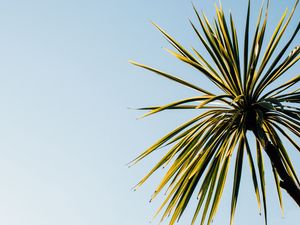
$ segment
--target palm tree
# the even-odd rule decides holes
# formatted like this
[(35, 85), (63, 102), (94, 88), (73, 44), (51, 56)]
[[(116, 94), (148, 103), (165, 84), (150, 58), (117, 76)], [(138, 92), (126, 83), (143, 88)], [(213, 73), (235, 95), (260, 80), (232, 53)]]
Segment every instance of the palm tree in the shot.
[[(163, 189), (167, 187), (167, 195), (157, 213), (164, 211), (161, 221), (171, 216), (169, 224), (173, 225), (181, 217), (193, 195), (197, 195), (198, 203), (191, 223), (194, 224), (200, 212), (202, 213), (201, 225), (205, 223), (210, 224), (217, 211), (224, 188), (231, 160), (235, 160), (234, 176), (232, 192), (230, 225), (233, 221), (239, 192), (244, 154), (248, 159), (257, 201), (260, 209), (262, 203), (266, 224), (267, 215), (264, 160), (262, 151), (266, 153), (271, 162), (280, 205), (282, 209), (282, 188), (286, 191), (295, 202), (300, 206), (300, 184), (287, 151), (283, 143), (283, 139), (289, 142), (300, 152), (300, 147), (295, 139), (300, 137), (300, 108), (296, 106), (300, 101), (300, 89), (294, 88), (300, 79), (300, 73), (281, 85), (276, 85), (275, 81), (285, 76), (287, 71), (299, 60), (300, 46), (295, 47), (290, 53), (286, 54), (297, 34), (300, 27), (299, 21), (295, 30), (289, 31), (290, 37), (281, 49), (278, 45), (292, 18), (298, 3), (297, 0), (290, 14), (285, 10), (264, 50), (262, 48), (267, 26), (269, 0), (266, 5), (261, 7), (252, 39), (249, 31), (250, 11), (250, 0), (249, 0), (245, 25), (243, 49), (240, 49), (235, 25), (231, 14), (227, 20), (221, 6), (216, 8), (216, 17), (211, 24), (203, 12), (201, 16), (194, 7), (199, 25), (191, 24), (193, 29), (214, 63), (213, 65), (204, 58), (200, 52), (193, 48), (193, 53), (187, 50), (159, 26), (154, 24), (176, 50), (166, 50), (180, 60), (199, 71), (202, 76), (206, 76), (222, 93), (216, 94), (165, 72), (136, 62), (131, 63), (197, 91), (196, 96), (159, 106), (140, 108), (148, 111), (147, 116), (166, 110), (174, 109), (187, 110), (203, 110), (198, 115), (175, 129), (163, 137), (132, 161), (133, 165), (155, 151), (162, 148), (167, 149), (166, 153), (146, 176), (137, 184), (136, 188), (143, 184), (158, 168), (169, 166), (167, 171), (154, 193), (152, 199), (156, 197)], [(253, 150), (248, 136), (252, 133), (255, 138), (254, 150)], [(255, 149), (257, 160), (253, 158)]]

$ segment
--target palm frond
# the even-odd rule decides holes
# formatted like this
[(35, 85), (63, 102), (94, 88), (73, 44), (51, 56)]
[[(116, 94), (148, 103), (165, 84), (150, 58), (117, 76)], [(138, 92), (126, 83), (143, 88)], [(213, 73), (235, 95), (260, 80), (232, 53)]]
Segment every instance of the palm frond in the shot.
[[(223, 194), (233, 154), (235, 158), (231, 202), (230, 225), (233, 225), (238, 199), (245, 153), (247, 154), (254, 190), (260, 214), (263, 209), (265, 222), (267, 225), (267, 194), (264, 150), (272, 163), (272, 172), (274, 179), (280, 207), (283, 213), (283, 202), (281, 190), (285, 175), (289, 177), (295, 186), (300, 185), (295, 169), (282, 140), (288, 140), (296, 150), (300, 151), (300, 146), (294, 137), (300, 138), (300, 90), (294, 88), (300, 81), (299, 74), (278, 86), (274, 85), (278, 79), (283, 77), (300, 59), (300, 46), (295, 47), (291, 53), (285, 56), (286, 51), (290, 48), (300, 29), (300, 22), (290, 33), (291, 35), (283, 45), (280, 44), (294, 15), (299, 1), (296, 0), (294, 6), (288, 16), (288, 10), (284, 11), (268, 41), (266, 40), (267, 26), (269, 18), (269, 1), (261, 6), (253, 34), (250, 32), (251, 26), (251, 5), (249, 0), (247, 10), (243, 35), (243, 46), (239, 48), (240, 44), (235, 22), (231, 13), (227, 19), (222, 7), (216, 7), (216, 16), (211, 23), (204, 13), (199, 13), (195, 6), (193, 6), (196, 16), (197, 24), (190, 21), (192, 28), (210, 59), (204, 57), (205, 53), (194, 48), (190, 51), (181, 45), (176, 39), (155, 23), (153, 24), (173, 47), (173, 50), (165, 49), (173, 56), (188, 66), (193, 68), (218, 88), (223, 93), (209, 91), (196, 84), (188, 82), (172, 74), (138, 63), (131, 61), (131, 63), (196, 91), (195, 96), (160, 105), (138, 108), (148, 111), (143, 117), (155, 114), (166, 110), (185, 109), (199, 111), (199, 115), (179, 126), (160, 139), (133, 160), (130, 165), (134, 164), (156, 151), (164, 151), (168, 149), (165, 154), (134, 188), (136, 189), (146, 182), (148, 178), (160, 168), (166, 169), (165, 173), (152, 196), (151, 201), (165, 190), (166, 197), (156, 213), (155, 217), (162, 212), (161, 221), (169, 217), (169, 224), (172, 225), (181, 218), (193, 196), (197, 196), (198, 202), (191, 223), (195, 224), (201, 211), (200, 225), (211, 224), (217, 212)], [(251, 131), (255, 136), (255, 142), (256, 148), (251, 149), (251, 144), (247, 135)], [(277, 151), (271, 157), (268, 148), (271, 147)], [(283, 166), (278, 169), (277, 161)]]

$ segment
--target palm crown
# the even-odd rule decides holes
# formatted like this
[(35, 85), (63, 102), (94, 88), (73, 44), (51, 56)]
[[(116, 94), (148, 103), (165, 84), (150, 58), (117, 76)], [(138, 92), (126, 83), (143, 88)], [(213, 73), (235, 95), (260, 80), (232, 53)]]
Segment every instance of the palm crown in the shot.
[[(174, 56), (199, 71), (224, 93), (218, 95), (172, 75), (136, 62), (132, 63), (195, 90), (199, 93), (195, 96), (160, 106), (141, 108), (149, 111), (145, 116), (171, 109), (205, 109), (200, 114), (175, 129), (163, 137), (131, 162), (134, 164), (161, 147), (168, 147), (166, 153), (154, 167), (138, 184), (136, 188), (143, 184), (158, 168), (170, 165), (166, 173), (154, 193), (152, 199), (167, 186), (167, 196), (158, 211), (165, 210), (162, 216), (162, 220), (171, 215), (170, 224), (174, 224), (181, 216), (186, 208), (191, 197), (196, 192), (198, 203), (192, 221), (193, 225), (200, 211), (202, 212), (201, 225), (206, 221), (210, 224), (217, 210), (222, 194), (233, 153), (236, 155), (231, 205), (231, 224), (232, 224), (238, 197), (244, 154), (248, 159), (255, 192), (259, 208), (262, 202), (266, 222), (267, 222), (264, 162), (262, 150), (266, 152), (272, 163), (274, 177), (280, 204), (282, 208), (281, 188), (285, 189), (300, 206), (299, 181), (287, 152), (281, 139), (286, 139), (299, 151), (300, 147), (292, 137), (286, 132), (292, 132), (298, 139), (300, 135), (300, 108), (296, 107), (300, 100), (300, 89), (293, 89), (300, 79), (300, 73), (288, 81), (272, 89), (270, 86), (279, 78), (285, 75), (288, 70), (299, 60), (300, 46), (297, 47), (287, 55), (286, 52), (295, 38), (300, 28), (299, 23), (283, 47), (279, 49), (278, 44), (284, 34), (297, 6), (298, 0), (288, 16), (287, 9), (280, 19), (264, 50), (262, 48), (266, 30), (268, 17), (268, 2), (265, 10), (261, 8), (253, 36), (250, 41), (249, 27), (250, 19), (250, 2), (249, 0), (245, 26), (243, 49), (239, 49), (237, 33), (232, 15), (226, 20), (222, 7), (216, 7), (216, 17), (212, 24), (204, 14), (200, 15), (194, 7), (199, 24), (191, 23), (193, 29), (214, 63), (210, 64), (197, 50), (193, 48), (193, 54), (184, 48), (173, 38), (157, 25), (154, 24), (176, 50), (167, 50)], [(252, 132), (256, 138), (256, 161), (247, 136), (247, 131)], [(274, 57), (275, 48), (277, 52)], [(223, 104), (212, 104), (216, 102)]]

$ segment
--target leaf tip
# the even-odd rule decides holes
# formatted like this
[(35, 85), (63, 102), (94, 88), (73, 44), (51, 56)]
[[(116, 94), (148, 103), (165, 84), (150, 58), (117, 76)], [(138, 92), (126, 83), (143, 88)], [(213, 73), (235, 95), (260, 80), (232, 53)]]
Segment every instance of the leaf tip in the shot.
[(132, 60), (128, 60), (129, 63), (133, 65), (140, 65), (138, 63)]

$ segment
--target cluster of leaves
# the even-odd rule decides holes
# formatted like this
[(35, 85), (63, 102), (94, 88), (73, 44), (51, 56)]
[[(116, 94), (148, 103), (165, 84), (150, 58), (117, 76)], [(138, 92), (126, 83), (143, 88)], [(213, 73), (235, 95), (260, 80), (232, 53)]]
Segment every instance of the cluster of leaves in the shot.
[[(216, 17), (211, 24), (203, 12), (202, 15), (194, 8), (199, 24), (191, 23), (193, 29), (214, 63), (210, 64), (197, 50), (193, 48), (193, 53), (189, 52), (159, 26), (154, 24), (176, 51), (168, 50), (175, 57), (197, 70), (211, 81), (224, 94), (218, 95), (213, 93), (177, 77), (148, 66), (134, 62), (133, 64), (151, 71), (159, 75), (193, 89), (199, 93), (195, 96), (160, 106), (141, 108), (149, 111), (145, 116), (171, 109), (205, 109), (202, 113), (178, 127), (159, 140), (131, 162), (136, 163), (153, 152), (164, 147), (169, 147), (167, 152), (154, 167), (138, 184), (136, 188), (140, 186), (158, 169), (171, 164), (152, 197), (155, 198), (163, 189), (167, 187), (167, 196), (156, 214), (164, 210), (161, 221), (170, 216), (170, 225), (174, 224), (181, 216), (185, 210), (193, 194), (197, 194), (198, 202), (192, 221), (193, 225), (201, 211), (202, 213), (201, 225), (205, 223), (210, 224), (216, 214), (224, 188), (233, 153), (236, 152), (231, 207), (231, 221), (232, 225), (237, 203), (242, 172), (244, 155), (247, 154), (257, 201), (260, 209), (262, 203), (267, 223), (264, 161), (262, 151), (265, 146), (258, 137), (256, 141), (256, 160), (254, 159), (246, 133), (255, 129), (259, 133), (263, 133), (277, 149), (287, 171), (297, 184), (300, 184), (290, 159), (281, 139), (282, 135), (300, 152), (300, 146), (286, 132), (287, 130), (300, 137), (300, 108), (295, 107), (300, 103), (300, 89), (290, 91), (300, 81), (300, 74), (295, 76), (290, 80), (274, 88), (269, 87), (279, 78), (285, 75), (288, 70), (299, 60), (300, 46), (296, 47), (288, 56), (283, 57), (298, 33), (300, 27), (299, 23), (281, 49), (278, 44), (286, 30), (298, 4), (297, 0), (289, 16), (285, 10), (263, 52), (262, 48), (268, 20), (268, 2), (265, 11), (262, 5), (252, 39), (250, 41), (250, 0), (248, 6), (245, 27), (243, 50), (240, 49), (235, 24), (231, 14), (227, 21), (222, 7), (216, 7)], [(278, 174), (273, 166), (273, 172), (280, 204), (282, 208), (282, 197)]]

